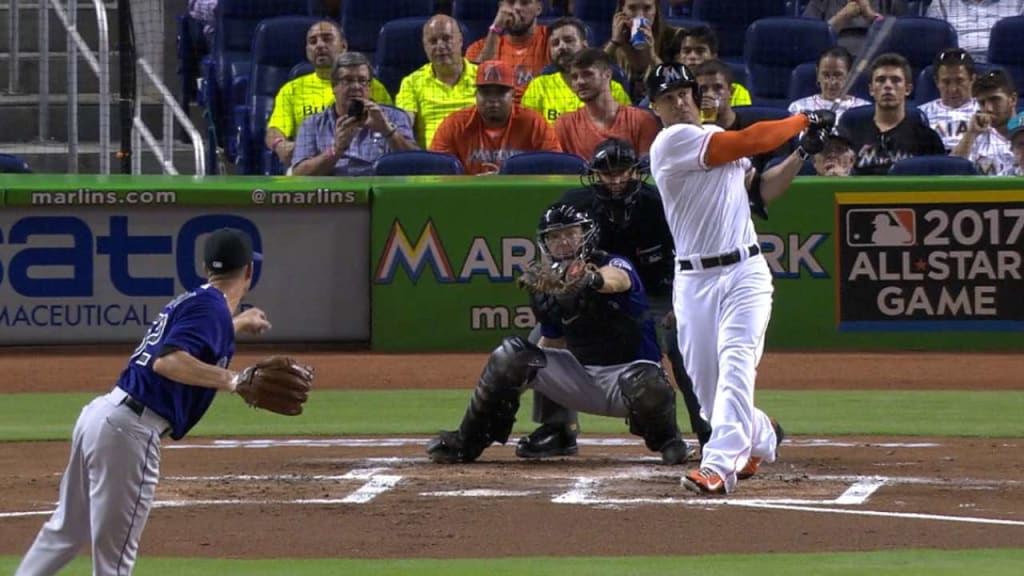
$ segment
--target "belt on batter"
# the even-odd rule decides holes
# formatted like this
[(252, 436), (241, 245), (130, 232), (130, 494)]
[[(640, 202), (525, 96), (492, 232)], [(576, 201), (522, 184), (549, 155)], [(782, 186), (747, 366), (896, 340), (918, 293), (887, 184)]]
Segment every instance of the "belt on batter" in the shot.
[[(121, 401), (121, 404), (127, 407), (141, 419), (148, 409), (151, 415), (158, 416), (157, 414), (147, 407), (140, 401), (127, 394), (126, 393)], [(159, 433), (160, 437), (166, 437), (171, 431), (171, 426), (165, 426)], [(159, 418), (163, 421), (163, 417)]]
[[(700, 258), (701, 269), (705, 269), (734, 264), (741, 261), (743, 251), (747, 252), (749, 258), (761, 253), (761, 249), (759, 244), (752, 244), (747, 247), (739, 249), (719, 255)], [(687, 271), (695, 269), (692, 262), (688, 260), (678, 260), (679, 270)]]

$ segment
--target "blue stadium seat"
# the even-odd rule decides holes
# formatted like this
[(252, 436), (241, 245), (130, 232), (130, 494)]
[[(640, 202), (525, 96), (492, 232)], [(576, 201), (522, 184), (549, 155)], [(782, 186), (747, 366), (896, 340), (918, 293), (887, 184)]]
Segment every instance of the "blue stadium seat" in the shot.
[(684, 28), (688, 29), (702, 27), (711, 27), (711, 25), (704, 21), (692, 18), (680, 17), (670, 17), (665, 20), (667, 25), (677, 28)]
[(385, 23), (398, 18), (415, 17), (430, 17), (433, 13), (433, 0), (373, 0), (362, 2), (349, 0), (342, 3), (342, 22), (349, 50), (361, 52), (373, 61), (379, 34)]
[(452, 7), (452, 16), (463, 25), (468, 32), (464, 40), (464, 49), (477, 40), (486, 36), (489, 26), (493, 23), (498, 7), (498, 2), (487, 0), (453, 0)]
[(429, 61), (423, 48), (422, 31), (428, 17), (409, 17), (392, 20), (386, 23), (380, 31), (377, 43), (375, 58), (376, 75), (392, 95), (397, 95), (402, 79), (407, 75)]
[(558, 152), (537, 151), (524, 153), (513, 156), (504, 161), (500, 170), (499, 174), (536, 175), (562, 174), (573, 175), (585, 174), (587, 170), (587, 163), (581, 158), (573, 154)]
[(975, 176), (980, 174), (972, 161), (963, 158), (944, 155), (922, 155), (903, 159), (896, 162), (889, 170), (889, 175), (916, 176), (948, 176), (952, 175)]
[[(934, 75), (934, 66), (930, 65), (921, 70), (915, 83), (914, 96), (914, 102), (918, 105), (920, 105), (939, 98), (940, 94), (936, 85)], [(999, 67), (991, 64), (979, 63), (975, 63), (976, 74), (979, 75)]]
[(602, 47), (611, 39), (612, 18), (616, 11), (617, 5), (617, 0), (573, 0), (573, 15), (586, 23), (593, 33), (593, 46)]
[(787, 15), (785, 0), (694, 0), (690, 17), (708, 22), (716, 30), (719, 40), (719, 58), (726, 61), (742, 59), (743, 55), (746, 31), (748, 26), (755, 21), (763, 18)]
[[(203, 102), (215, 125), (219, 144), (226, 144), (228, 137), (227, 131), (233, 106), (243, 102), (245, 91), (245, 82), (249, 74), (252, 42), (252, 37), (259, 22), (266, 18), (291, 15), (305, 15), (307, 11), (306, 0), (219, 0), (215, 12), (215, 37), (214, 46), (210, 56), (204, 59), (202, 66), (203, 80)], [(211, 142), (209, 147), (215, 149), (215, 143)], [(304, 43), (304, 31), (301, 35)]]
[(32, 172), (27, 163), (21, 158), (12, 154), (0, 153), (0, 173), (30, 173)]
[(1000, 19), (993, 28), (990, 35), (988, 51), (988, 63), (1003, 68), (1013, 79), (1019, 94), (1019, 105), (1024, 97), (1024, 15)]
[(251, 68), (244, 103), (235, 107), (233, 113), (233, 127), (235, 138), (236, 163), (243, 174), (270, 174), (279, 171), (273, 169), (274, 154), (264, 145), (266, 125), (273, 110), (275, 96), (281, 87), (288, 81), (291, 70), (297, 63), (306, 61), (306, 32), (313, 24), (322, 19), (306, 16), (286, 16), (263, 20), (257, 26), (252, 39)]
[[(887, 38), (882, 44), (878, 54), (893, 52), (903, 55), (908, 61), (912, 69), (911, 81), (916, 78), (920, 71), (932, 63), (939, 52), (945, 49), (958, 47), (958, 38), (955, 30), (947, 21), (933, 18), (913, 16), (895, 17), (895, 24)], [(872, 42), (872, 37), (878, 30), (881, 23), (876, 21), (869, 29), (865, 44)]]
[(750, 119), (754, 122), (758, 122), (768, 120), (776, 120), (783, 119), (789, 116), (788, 111), (784, 108), (773, 106), (766, 106), (753, 105), (749, 106), (737, 106), (732, 109), (738, 114), (742, 114), (745, 119)]
[[(806, 62), (795, 67), (791, 74), (788, 88), (787, 97), (790, 102), (798, 99), (820, 93), (820, 89), (816, 80), (815, 62)], [(868, 78), (866, 73), (860, 76), (851, 89), (850, 93), (861, 98), (869, 100), (871, 99), (868, 89)]]
[(789, 104), (788, 91), (792, 70), (801, 63), (814, 62), (820, 53), (836, 45), (836, 37), (831, 27), (823, 20), (808, 18), (772, 17), (756, 21), (747, 28), (744, 58), (750, 81), (746, 86), (750, 90), (754, 105), (785, 106)]
[(464, 173), (462, 165), (457, 158), (447, 154), (424, 150), (387, 152), (374, 163), (374, 175), (379, 176), (449, 175), (460, 175)]

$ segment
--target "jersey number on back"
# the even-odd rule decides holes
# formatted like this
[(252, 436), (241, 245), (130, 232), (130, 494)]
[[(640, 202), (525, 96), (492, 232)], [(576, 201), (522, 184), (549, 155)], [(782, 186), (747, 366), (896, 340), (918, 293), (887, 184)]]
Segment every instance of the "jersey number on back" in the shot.
[(130, 361), (141, 366), (147, 366), (152, 358), (152, 354), (145, 349), (160, 342), (167, 324), (168, 316), (166, 313), (161, 313), (153, 322), (142, 340), (130, 357)]

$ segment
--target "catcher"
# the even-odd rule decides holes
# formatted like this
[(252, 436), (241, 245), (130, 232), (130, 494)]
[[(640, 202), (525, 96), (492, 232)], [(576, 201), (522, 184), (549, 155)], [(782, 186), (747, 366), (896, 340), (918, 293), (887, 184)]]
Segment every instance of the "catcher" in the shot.
[(675, 392), (659, 361), (661, 356), (651, 319), (645, 317), (648, 303), (643, 285), (628, 259), (595, 250), (599, 230), (587, 214), (561, 202), (548, 208), (540, 218), (537, 243), (543, 258), (522, 275), (519, 282), (530, 291), (531, 305), (541, 326), (541, 338), (537, 346), (518, 336), (505, 338), (489, 357), (458, 431), (445, 431), (427, 444), (427, 453), (435, 463), (473, 462), (492, 442), (508, 442), (523, 391), (532, 388), (558, 404), (571, 410), (626, 419), (631, 433), (641, 436), (650, 450), (660, 452), (664, 464), (682, 464), (687, 459), (687, 446), (681, 437), (676, 420)]
[(238, 393), (249, 405), (288, 415), (300, 414), (312, 385), (313, 370), (282, 357), (272, 357), (237, 373), (226, 369), (235, 351), (235, 333), (262, 334), (271, 328), (263, 311), (253, 307), (235, 315), (250, 287), (259, 253), (253, 251), (250, 237), (237, 229), (221, 229), (210, 234), (204, 243), (204, 260), (209, 283), (177, 296), (164, 307), (130, 357), (113, 390), (92, 400), (82, 411), (74, 427), (70, 459), (62, 479), (57, 509), (44, 525), (16, 571), (17, 576), (55, 575), (85, 546), (91, 544), (93, 575), (131, 574), (136, 558), (139, 541), (150, 511), (159, 477), (160, 441), (165, 436), (180, 441), (203, 417), (218, 390)]

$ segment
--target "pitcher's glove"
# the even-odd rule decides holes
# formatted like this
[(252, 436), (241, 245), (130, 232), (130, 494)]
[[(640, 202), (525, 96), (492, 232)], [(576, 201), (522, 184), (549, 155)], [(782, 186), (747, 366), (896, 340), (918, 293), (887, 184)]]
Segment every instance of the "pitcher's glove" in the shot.
[(290, 358), (282, 356), (273, 356), (246, 368), (236, 376), (236, 391), (249, 406), (260, 408), (284, 415), (297, 415), (302, 413), (304, 404), (307, 400), (312, 386), (314, 371), (312, 367), (298, 364)]
[(546, 294), (553, 295), (574, 294), (585, 289), (598, 289), (604, 285), (604, 279), (594, 264), (588, 263), (581, 259), (577, 259), (569, 262), (546, 263), (539, 261), (534, 261), (517, 280), (520, 286), (535, 294)]

